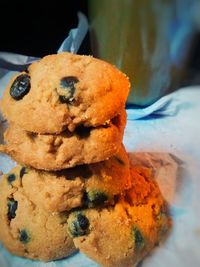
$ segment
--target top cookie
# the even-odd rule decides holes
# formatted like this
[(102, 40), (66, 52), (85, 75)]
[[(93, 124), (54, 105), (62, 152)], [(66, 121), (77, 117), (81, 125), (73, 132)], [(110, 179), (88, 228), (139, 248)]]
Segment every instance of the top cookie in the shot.
[(110, 119), (116, 116), (120, 110), (124, 107), (128, 94), (130, 85), (128, 78), (116, 68), (108, 63), (90, 56), (75, 55), (70, 53), (63, 53), (47, 56), (42, 59), (31, 64), (26, 72), (23, 72), (13, 77), (5, 90), (1, 104), (1, 108), (3, 113), (8, 120), (17, 124), (22, 128), (28, 131), (39, 133), (59, 133), (66, 129), (73, 131), (79, 125), (90, 126), (94, 127), (108, 123)]

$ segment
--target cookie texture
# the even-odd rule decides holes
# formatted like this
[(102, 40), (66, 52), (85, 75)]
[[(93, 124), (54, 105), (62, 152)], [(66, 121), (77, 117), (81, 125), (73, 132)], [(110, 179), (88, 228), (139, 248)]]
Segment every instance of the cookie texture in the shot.
[(124, 108), (129, 91), (130, 85), (128, 78), (115, 67), (101, 60), (88, 56), (77, 55), (65, 52), (59, 54), (49, 55), (31, 64), (26, 72), (19, 73), (12, 78), (6, 89), (0, 106), (4, 115), (9, 121), (13, 122), (23, 129), (31, 132), (42, 133), (59, 133), (67, 129), (73, 131), (77, 126), (82, 125), (88, 127), (95, 127), (106, 124), (113, 118), (118, 115), (118, 111)]
[(20, 128), (15, 124), (10, 124), (4, 136), (7, 145), (0, 145), (0, 151), (8, 154), (15, 160), (21, 164), (44, 170), (58, 170), (71, 167), (82, 164), (87, 164), (105, 160), (118, 152), (121, 146), (126, 120), (126, 111), (122, 110), (120, 114), (111, 121), (107, 126), (103, 126), (92, 128), (80, 127), (73, 133), (66, 131), (59, 135), (45, 134), (39, 134), (28, 132)]
[(153, 180), (150, 173), (147, 169), (140, 167), (130, 169), (133, 181), (132, 188), (126, 192), (126, 195), (120, 198), (114, 206), (98, 209), (86, 209), (78, 210), (70, 214), (68, 221), (68, 229), (69, 233), (72, 237), (77, 248), (99, 264), (103, 266), (131, 267), (136, 265), (143, 257), (151, 251), (154, 246), (158, 244), (165, 235), (170, 226), (170, 220), (167, 213), (166, 203), (161, 195), (158, 187)]
[(68, 211), (74, 208), (81, 207), (89, 207), (109, 205), (114, 201), (114, 197), (121, 194), (126, 189), (130, 188), (131, 184), (129, 169), (129, 163), (127, 155), (123, 146), (118, 154), (106, 161), (94, 164), (78, 166), (74, 168), (68, 169), (62, 171), (52, 172), (40, 171), (30, 168), (23, 167), (18, 165), (10, 172), (9, 177), (19, 177), (21, 180), (21, 185), (26, 196), (36, 205), (49, 212), (59, 212)]
[[(76, 251), (72, 240), (66, 230), (66, 223), (67, 217), (65, 213), (56, 214), (54, 213), (50, 213), (46, 211), (38, 205), (35, 205), (23, 189), (22, 181), (23, 177), (21, 179), (20, 175), (15, 172), (3, 176), (0, 182), (0, 239), (4, 246), (12, 253), (23, 257), (48, 261), (58, 259), (69, 256)], [(23, 171), (21, 173), (22, 176)]]

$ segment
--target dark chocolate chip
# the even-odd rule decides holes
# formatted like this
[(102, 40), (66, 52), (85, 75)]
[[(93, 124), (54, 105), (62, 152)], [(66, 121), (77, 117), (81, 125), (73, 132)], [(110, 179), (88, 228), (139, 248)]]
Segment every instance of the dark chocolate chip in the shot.
[(19, 239), (22, 243), (26, 244), (30, 241), (30, 237), (26, 229), (22, 229), (21, 231), (20, 229), (20, 234)]
[(26, 173), (27, 175), (27, 168), (26, 167), (22, 167), (20, 171), (20, 178), (22, 178)]
[(86, 216), (82, 215), (83, 214), (78, 214), (77, 217), (77, 219), (79, 226), (82, 230), (86, 230), (89, 226), (89, 221)]
[(144, 237), (143, 236), (141, 232), (138, 228), (134, 226), (132, 230), (133, 236), (134, 234), (135, 242), (136, 249), (142, 249), (144, 247), (145, 243)]
[(166, 203), (164, 203), (160, 208), (159, 212), (157, 214), (157, 210), (155, 205), (152, 205), (152, 210), (154, 211), (155, 217), (158, 221), (164, 219), (162, 218), (170, 217), (170, 212), (168, 207)]
[(161, 220), (163, 216), (166, 216), (166, 213), (164, 209), (162, 209), (162, 206), (159, 212), (156, 216), (156, 217), (157, 220)]
[(14, 174), (10, 174), (7, 176), (7, 180), (10, 185), (13, 181), (15, 181), (16, 177), (16, 175)]
[(162, 205), (164, 206), (161, 206), (160, 211), (156, 216), (157, 221), (158, 225), (159, 233), (161, 237), (166, 234), (167, 230), (168, 231), (170, 227), (170, 214), (167, 206), (166, 205)]
[(66, 92), (64, 94), (60, 94), (59, 97), (60, 101), (63, 103), (71, 103), (73, 99), (75, 91), (75, 84), (79, 82), (79, 81), (76, 77), (72, 76), (66, 76), (68, 77), (63, 77), (60, 82), (61, 89), (62, 87)]
[(93, 207), (97, 206), (102, 205), (108, 200), (108, 196), (104, 192), (94, 191), (88, 191), (90, 192), (86, 192), (84, 196), (85, 204), (89, 207)]
[(89, 225), (89, 221), (86, 216), (80, 213), (78, 214), (77, 214), (74, 220), (69, 226), (69, 230), (72, 236), (75, 237), (86, 235), (88, 232)]
[(20, 74), (15, 80), (11, 86), (10, 90), (10, 94), (13, 99), (18, 100), (22, 99), (29, 91), (30, 89), (30, 76), (26, 74)]
[(9, 221), (10, 220), (14, 219), (16, 215), (16, 211), (18, 206), (18, 202), (13, 199), (14, 198), (9, 198), (7, 203), (8, 209), (8, 213), (7, 213)]
[(167, 218), (169, 219), (165, 218), (166, 222), (163, 221), (159, 228), (159, 233), (160, 237), (162, 237), (166, 234), (170, 227), (170, 222), (169, 218)]

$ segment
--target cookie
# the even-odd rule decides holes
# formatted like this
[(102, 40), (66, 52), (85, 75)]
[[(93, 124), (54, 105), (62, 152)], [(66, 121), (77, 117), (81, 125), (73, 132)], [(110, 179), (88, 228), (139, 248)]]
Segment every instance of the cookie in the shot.
[(110, 120), (118, 115), (119, 110), (123, 109), (129, 92), (130, 84), (127, 77), (115, 67), (101, 60), (88, 56), (76, 55), (67, 52), (48, 56), (31, 64), (26, 72), (20, 73), (13, 77), (5, 90), (1, 104), (2, 112), (9, 121), (13, 122), (23, 129), (31, 132), (42, 133), (59, 133), (67, 129), (73, 131), (77, 126), (82, 125), (88, 127), (96, 127), (102, 125), (106, 125)]
[(126, 123), (126, 113), (123, 109), (120, 114), (116, 117), (106, 126), (102, 126), (95, 128), (80, 127), (73, 133), (66, 131), (59, 135), (41, 134), (34, 134), (21, 129), (15, 124), (11, 124), (4, 135), (7, 145), (0, 146), (0, 151), (8, 154), (15, 160), (21, 164), (44, 170), (58, 170), (71, 167), (82, 164), (87, 164), (102, 161), (117, 153), (120, 148), (123, 137), (124, 128)]
[(123, 147), (122, 146), (119, 153), (108, 160), (95, 164), (78, 166), (74, 168), (56, 172), (37, 171), (37, 170), (19, 166), (15, 167), (6, 177), (15, 177), (16, 180), (19, 179), (25, 194), (34, 204), (41, 207), (49, 212), (58, 212), (67, 211), (77, 207), (90, 207), (106, 205), (112, 203), (115, 197), (131, 186), (128, 157)]
[(166, 204), (157, 186), (150, 176), (149, 171), (144, 168), (132, 168), (131, 172), (133, 184), (132, 188), (122, 197), (117, 201), (116, 205), (100, 209), (84, 209), (76, 211), (70, 214), (68, 221), (68, 229), (69, 233), (73, 238), (76, 247), (99, 264), (106, 267), (130, 267), (134, 266), (159, 243), (166, 233), (170, 226), (170, 220), (167, 214)]
[(26, 194), (21, 184), (21, 180), (16, 178), (15, 174), (12, 173), (8, 175), (4, 175), (0, 182), (0, 239), (4, 246), (12, 253), (19, 256), (47, 261), (58, 259), (69, 256), (76, 251), (76, 249), (71, 238), (66, 231), (66, 223), (67, 217), (65, 213), (56, 214), (50, 213), (41, 208), (40, 206), (33, 203)]

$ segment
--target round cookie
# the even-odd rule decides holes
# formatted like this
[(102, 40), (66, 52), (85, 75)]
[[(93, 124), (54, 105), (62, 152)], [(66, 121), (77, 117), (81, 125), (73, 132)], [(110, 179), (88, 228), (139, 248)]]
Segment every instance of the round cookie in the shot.
[(7, 145), (0, 145), (0, 151), (8, 154), (21, 164), (33, 167), (38, 169), (51, 170), (58, 170), (71, 167), (82, 164), (87, 164), (102, 161), (117, 153), (120, 148), (122, 142), (124, 130), (126, 122), (126, 111), (122, 110), (118, 116), (111, 120), (107, 126), (102, 126), (95, 128), (80, 127), (73, 133), (66, 131), (58, 135), (42, 134), (37, 134), (28, 132), (20, 128), (15, 124), (10, 125), (4, 135)]
[(68, 229), (69, 233), (73, 238), (76, 247), (99, 264), (106, 267), (130, 267), (134, 266), (148, 253), (154, 248), (165, 235), (170, 226), (170, 220), (167, 214), (166, 204), (160, 193), (159, 188), (149, 176), (148, 171), (142, 168), (131, 169), (133, 186), (126, 194), (125, 196), (120, 198), (116, 205), (100, 209), (85, 209), (76, 211), (70, 214), (68, 221)]
[(130, 84), (127, 77), (115, 67), (101, 60), (89, 56), (77, 55), (65, 52), (58, 54), (46, 56), (42, 59), (31, 64), (26, 72), (20, 73), (13, 77), (5, 90), (1, 104), (2, 111), (6, 118), (20, 127), (28, 131), (39, 133), (59, 133), (68, 128), (71, 132), (78, 126), (81, 125), (88, 127), (95, 127), (106, 124), (113, 118), (118, 115), (119, 110), (123, 109), (129, 92)]
[(76, 249), (71, 238), (66, 231), (66, 223), (67, 217), (65, 213), (56, 214), (50, 213), (46, 211), (39, 206), (34, 204), (27, 196), (21, 185), (20, 179), (15, 179), (15, 175), (11, 174), (9, 175), (4, 175), (0, 182), (0, 239), (4, 246), (12, 253), (23, 257), (48, 261), (62, 258), (70, 255), (76, 251)]
[(77, 167), (57, 172), (48, 172), (17, 166), (7, 175), (8, 177), (12, 175), (16, 180), (20, 180), (21, 186), (26, 195), (35, 205), (39, 206), (49, 212), (60, 212), (70, 210), (77, 207), (85, 206), (89, 207), (107, 205), (112, 203), (115, 196), (120, 194), (126, 189), (130, 188), (131, 184), (129, 169), (129, 162), (128, 157), (123, 147), (122, 147), (117, 155), (114, 156), (108, 160), (96, 164), (77, 166)]

